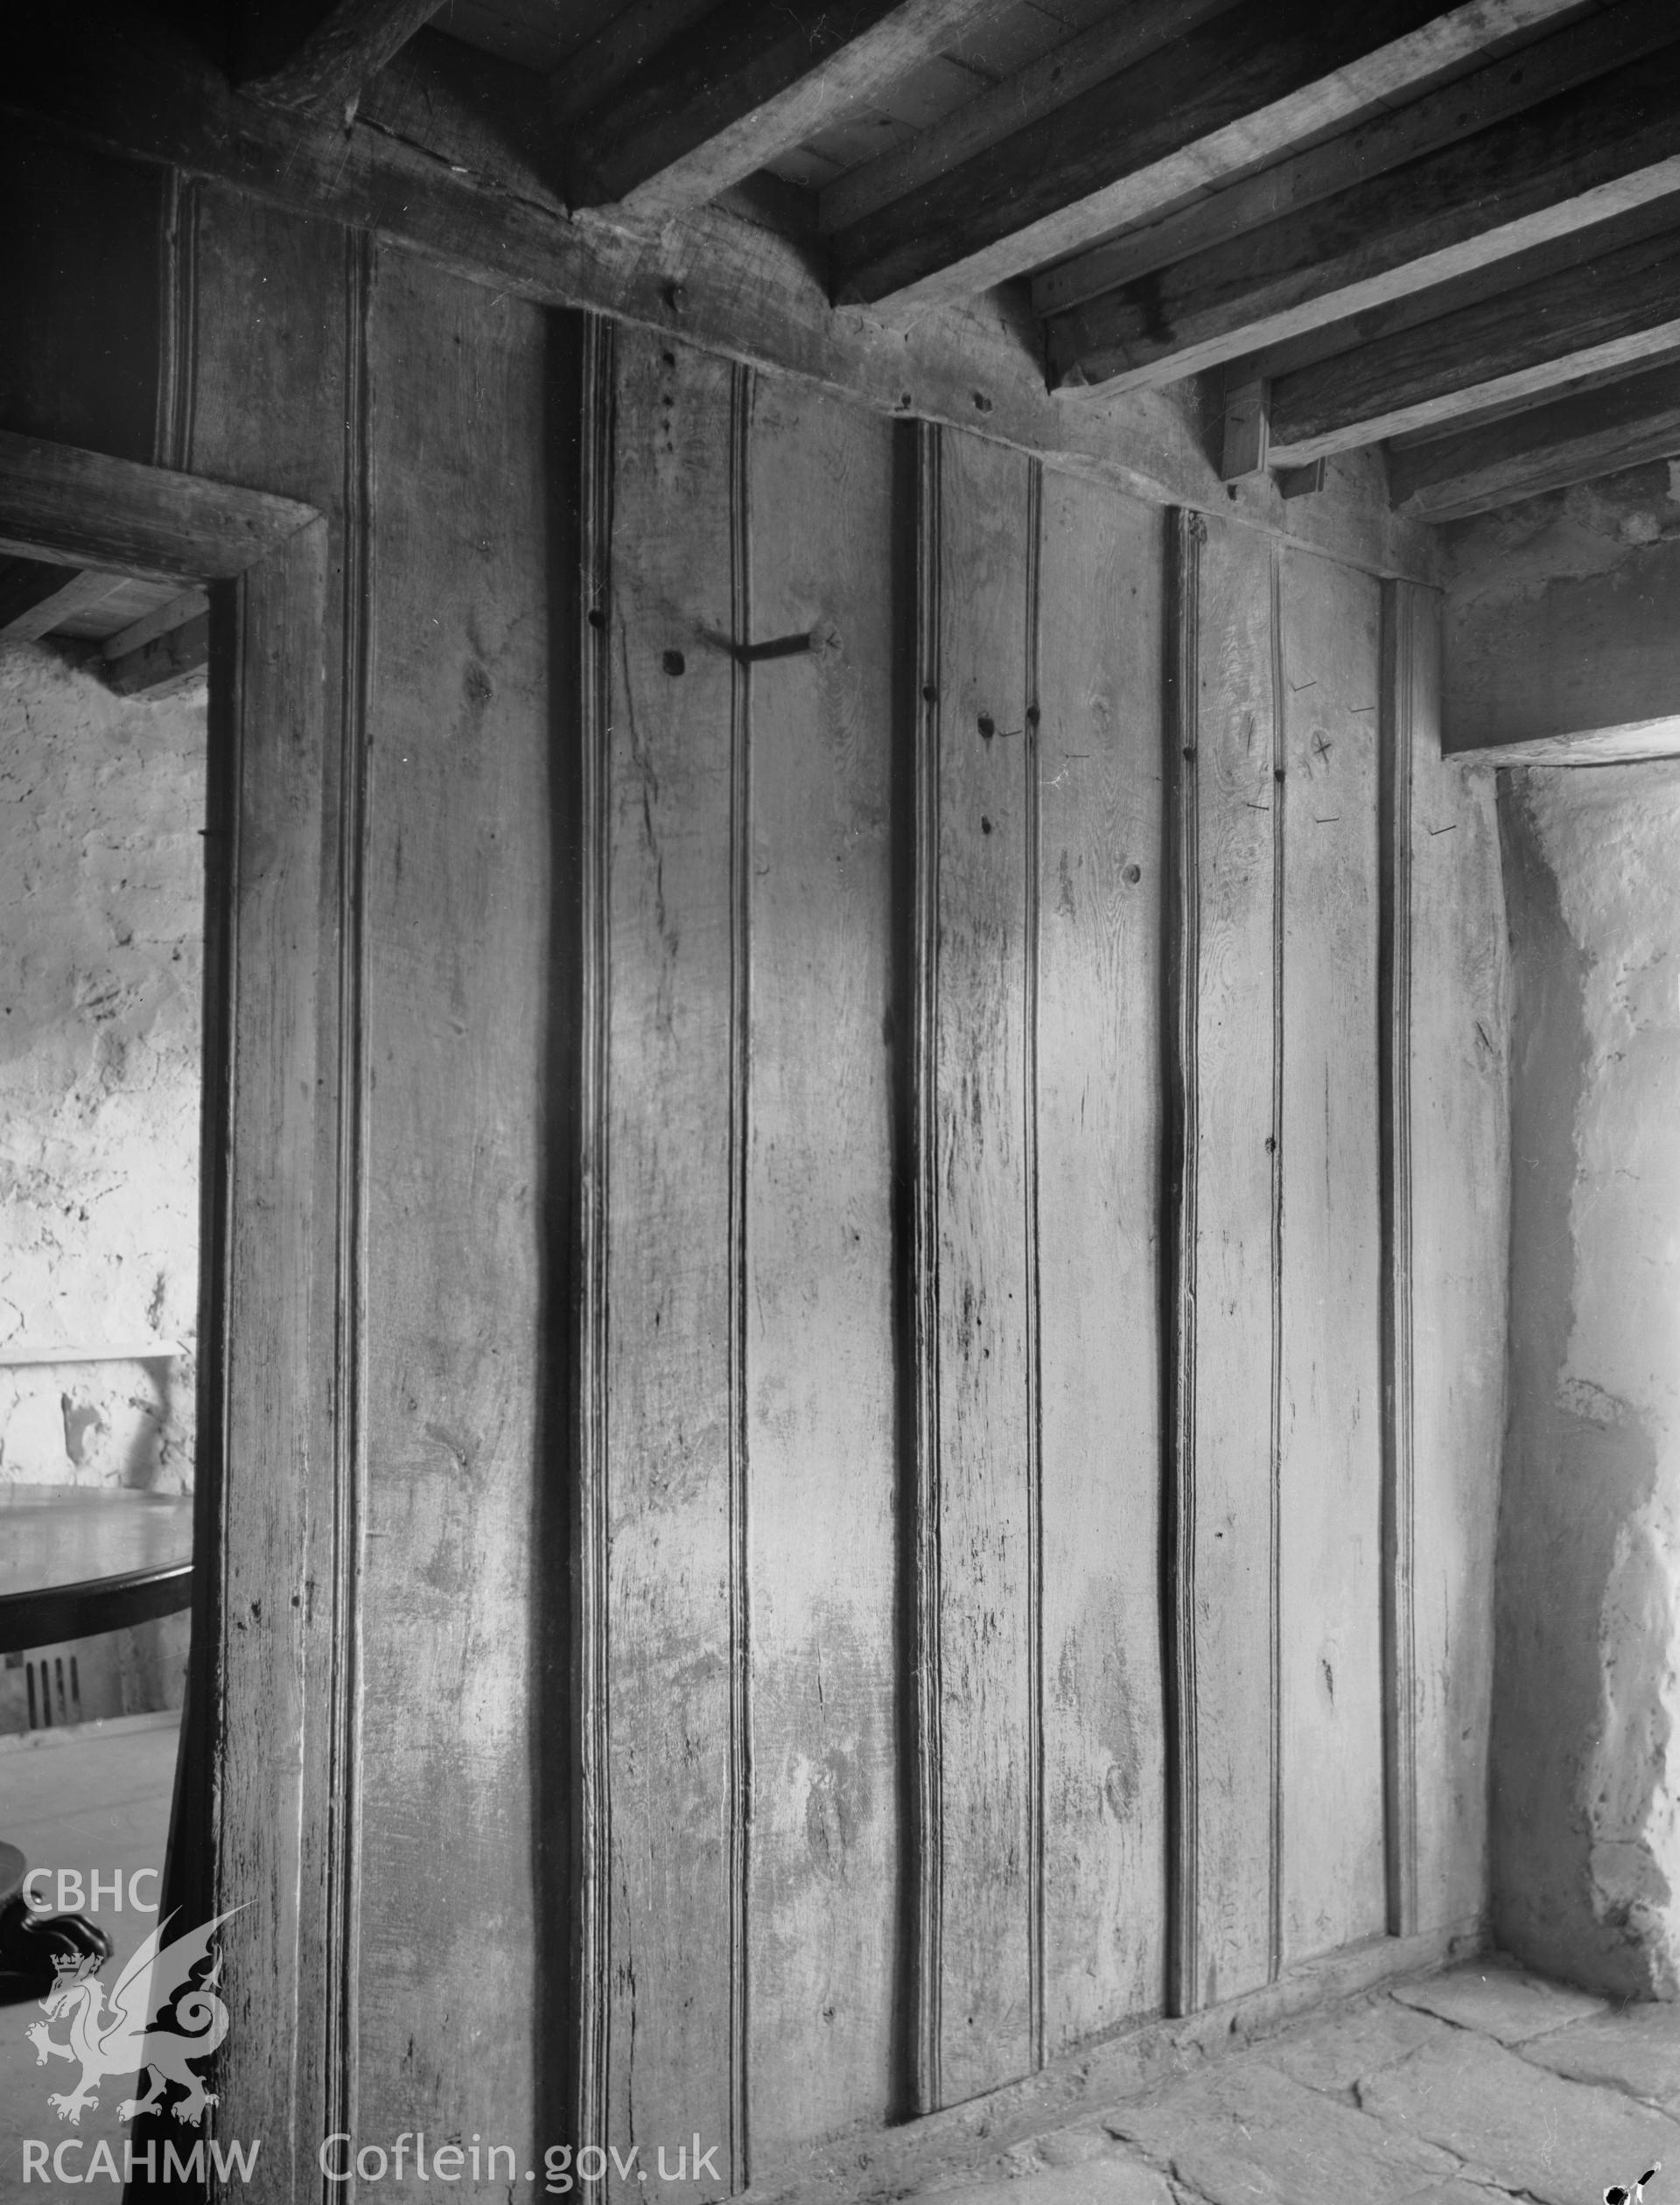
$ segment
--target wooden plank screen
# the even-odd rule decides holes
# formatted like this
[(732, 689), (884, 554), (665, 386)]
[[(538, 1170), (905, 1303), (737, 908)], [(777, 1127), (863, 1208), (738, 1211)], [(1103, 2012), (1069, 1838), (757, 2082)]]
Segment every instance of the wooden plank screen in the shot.
[(754, 2151), (773, 2159), (797, 2141), (900, 2110), (898, 1962), (901, 1935), (894, 1266), (893, 733), (904, 701), (895, 697), (893, 528), (893, 438), (890, 426), (822, 398), (760, 382), (752, 402), (748, 491), (751, 635), (761, 644), (815, 635), (818, 648), (753, 662), (750, 673), (750, 1082), (747, 1141), (746, 1383), (750, 1601), (749, 1672), (756, 1808), (747, 1897), (748, 2128)]
[(1284, 550), (1232, 524), (1185, 514), (1175, 522), (1176, 1107), (1174, 1881), (1172, 2002), (1185, 2011), (1266, 1983), (1295, 1962), (1381, 1932), (1388, 1922), (1384, 1823), (1382, 1202), (1379, 1134), (1379, 864), (1380, 589), (1369, 577)]
[(1275, 1731), (1278, 1546), (1275, 1471), (1279, 1003), (1275, 911), (1281, 825), (1274, 766), (1276, 718), (1270, 547), (1252, 532), (1194, 515), (1175, 515), (1173, 770), (1177, 777), (1176, 1145), (1175, 1438), (1175, 1819), (1172, 2005), (1182, 2012), (1264, 1983), (1274, 1970), (1278, 1744)]
[(1281, 969), (1280, 1403), (1278, 1438), (1281, 1965), (1381, 1933), (1385, 1924), (1381, 1646), (1382, 1379), (1377, 984), (1378, 880), (1379, 584), (1354, 570), (1291, 553), (1274, 555), (1284, 824), (1278, 948)]

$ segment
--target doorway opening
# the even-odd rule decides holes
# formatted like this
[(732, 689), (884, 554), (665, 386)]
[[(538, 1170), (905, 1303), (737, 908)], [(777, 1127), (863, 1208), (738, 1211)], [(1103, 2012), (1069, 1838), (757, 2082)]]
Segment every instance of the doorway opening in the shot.
[[(40, 1998), (61, 1959), (103, 1955), (102, 1973), (115, 1982), (159, 1922), (190, 1647), (199, 1334), (209, 603), (203, 588), (33, 558), (16, 550), (0, 557), (0, 2000), (15, 2005)], [(22, 2031), (8, 2030), (0, 2049), (0, 2124), (40, 2132), (46, 2086)], [(121, 2165), (130, 2089), (117, 2083), (76, 2124), (109, 2138)]]

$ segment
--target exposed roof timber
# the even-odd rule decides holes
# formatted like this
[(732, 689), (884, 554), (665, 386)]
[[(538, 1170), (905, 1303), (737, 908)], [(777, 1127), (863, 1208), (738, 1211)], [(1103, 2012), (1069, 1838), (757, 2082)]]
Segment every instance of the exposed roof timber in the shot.
[(1080, 250), (1358, 122), (1376, 107), (1412, 97), (1476, 65), (1506, 41), (1536, 36), (1563, 15), (1579, 12), (1573, 0), (1472, 0), (1442, 12), (1433, 0), (1247, 0), (969, 161), (834, 235), (836, 294), (844, 298), (928, 305), (971, 293)]
[(180, 594), (137, 619), (102, 642), (102, 655), (109, 662), (126, 657), (171, 631), (209, 613), (209, 598), (205, 590), (192, 589)]
[(1680, 454), (1680, 365), (1670, 364), (1466, 430), (1390, 452), (1390, 489), (1396, 502), (1432, 522), (1460, 518), (1634, 466)]
[(122, 585), (122, 577), (98, 570), (78, 570), (59, 568), (59, 585), (38, 597), (27, 608), (17, 611), (0, 623), (0, 642), (33, 640), (45, 636), (66, 620), (108, 598)]
[[(1680, 346), (1680, 236), (1668, 233), (1605, 250), (1525, 283), (1339, 354), (1267, 377), (1272, 464), (1292, 465), (1404, 432), (1450, 423), (1460, 416), (1547, 390), (1583, 373), (1632, 367)], [(1239, 378), (1267, 373), (1264, 355), (1235, 370)]]
[(1278, 221), (1493, 126), (1670, 43), (1677, 35), (1673, 0), (1629, 0), (1544, 38), (1430, 93), (1148, 224), (1044, 270), (1032, 279), (1033, 311), (1046, 318)]
[(550, 79), (554, 115), (560, 122), (572, 125), (612, 94), (669, 44), (716, 6), (718, 0), (630, 0), (630, 5), (619, 9), (584, 46), (567, 57)]
[(162, 697), (191, 683), (208, 664), (210, 648), (210, 616), (205, 611), (116, 657), (108, 658), (102, 670), (107, 685), (120, 696)]
[(891, 150), (836, 179), (820, 193), (819, 228), (826, 233), (840, 232), (958, 166), (1234, 5), (1236, 0), (1136, 0), (1136, 4), (1106, 17)]
[(315, 0), (268, 0), (266, 4), (250, 9), (235, 79), (251, 94), (323, 119), (344, 120), (353, 112), (365, 82), (390, 60), (438, 9), (441, 0), (334, 0), (325, 7)]
[(13, 624), (64, 590), (67, 578), (65, 568), (25, 556), (0, 555), (0, 639), (13, 635)]
[[(1210, 506), (1374, 570), (1438, 580), (1441, 563), (1431, 530), (1369, 504), (1365, 467), (1344, 470), (1336, 495), (1283, 505), (1267, 482), (1242, 486), (1228, 502), (1208, 458), (1198, 387), (1072, 406), (1047, 391), (1026, 300), (1006, 296), (923, 317), (908, 332), (830, 307), (817, 273), (800, 245), (714, 208), (635, 235), (548, 204), (541, 175), (508, 150), (524, 134), (523, 108), (506, 130), (478, 102), (458, 112), (444, 81), (412, 107), (402, 133), (358, 118), (346, 132), (240, 99), (186, 38), (113, 0), (80, 0), (68, 30), (60, 17), (29, 18), (10, 35), (10, 68), (0, 77), (0, 111), (112, 152), (217, 178), (264, 203), (368, 229), (473, 282), (551, 305), (588, 309), (670, 332), (708, 350), (790, 375), (884, 413), (957, 424), (1159, 502)], [(543, 80), (481, 55), (487, 76), (499, 74), (515, 108), (531, 87), (545, 106)], [(382, 104), (373, 87), (364, 111)]]
[(1485, 269), (1496, 285), (1504, 261), (1680, 192), (1680, 46), (1672, 46), (1523, 114), (1293, 215), (1054, 318), (1047, 333), (1054, 382), (1125, 387), (1175, 379)]
[(852, 104), (884, 91), (907, 70), (998, 10), (998, 0), (733, 0), (687, 29), (638, 71), (631, 82), (578, 122), (571, 151), (573, 201), (581, 206), (618, 205), (634, 216), (662, 218), (699, 206), (820, 130)]

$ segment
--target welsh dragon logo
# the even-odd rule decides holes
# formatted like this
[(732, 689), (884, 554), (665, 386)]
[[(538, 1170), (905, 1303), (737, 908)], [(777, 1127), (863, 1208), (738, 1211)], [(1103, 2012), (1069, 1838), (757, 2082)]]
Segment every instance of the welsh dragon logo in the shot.
[[(36, 2048), (38, 2066), (53, 2057), (80, 2064), (80, 2079), (74, 2090), (48, 2095), (60, 2118), (79, 2125), (82, 2110), (99, 2106), (94, 2087), (105, 2076), (151, 2075), (150, 2091), (120, 2104), (116, 2118), (124, 2121), (156, 2108), (172, 2082), (186, 2094), (172, 2108), (176, 2120), (199, 2124), (206, 2105), (216, 2102), (189, 2062), (204, 2060), (225, 2040), (228, 2026), (228, 2010), (215, 1992), (222, 1968), (220, 1950), (204, 1979), (194, 1984), (192, 1973), (209, 1957), (214, 1935), (238, 1908), (158, 1949), (169, 1919), (160, 1922), (135, 1953), (112, 1988), (108, 2011), (95, 1956), (79, 1955), (59, 1959), (57, 1980), (39, 2003), (48, 2020), (31, 2026), (26, 2034)], [(51, 2032), (60, 2020), (68, 2022), (68, 2042), (60, 2041)], [(172, 2006), (175, 2027), (158, 2027), (158, 2020)]]

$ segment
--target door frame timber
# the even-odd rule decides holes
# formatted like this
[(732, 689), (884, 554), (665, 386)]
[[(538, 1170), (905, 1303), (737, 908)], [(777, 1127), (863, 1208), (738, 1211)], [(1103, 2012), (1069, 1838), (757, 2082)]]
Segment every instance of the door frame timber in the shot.
[(354, 1683), (343, 1600), (354, 1533), (333, 1408), (341, 1399), (334, 1333), (339, 1149), (323, 869), (326, 717), (323, 668), (328, 524), (311, 506), (39, 439), (0, 432), (0, 546), (70, 567), (100, 567), (210, 590), (211, 643), (206, 864), (199, 1412), (192, 1654), (162, 1911), (185, 1928), (236, 1908), (220, 1935), (234, 2024), (218, 2057), (217, 2136), (262, 2144), (253, 2195), (300, 2195), (314, 2177), (294, 2161), (325, 2129), (334, 1984), (325, 1895), (340, 1887), (345, 1821), (322, 1774), (339, 1766)]

